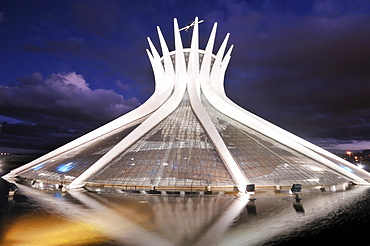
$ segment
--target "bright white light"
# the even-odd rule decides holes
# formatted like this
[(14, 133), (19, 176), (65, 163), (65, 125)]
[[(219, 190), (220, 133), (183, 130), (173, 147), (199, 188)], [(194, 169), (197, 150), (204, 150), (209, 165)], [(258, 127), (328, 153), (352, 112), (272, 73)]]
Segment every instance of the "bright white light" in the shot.
[(319, 182), (320, 179), (318, 178), (313, 178), (311, 179), (306, 179), (306, 181), (313, 182)]
[(319, 167), (312, 165), (306, 165), (307, 167), (313, 171), (318, 172), (324, 171), (323, 170), (323, 169)]
[(59, 172), (63, 172), (61, 173), (67, 172), (74, 168), (73, 162), (69, 162), (69, 163), (59, 165), (57, 168), (58, 173)]
[(361, 164), (359, 164), (358, 167), (362, 169), (364, 166)]
[(342, 165), (340, 165), (342, 168), (350, 172), (352, 172), (354, 171), (350, 168), (346, 166)]
[(44, 164), (45, 163), (40, 163), (42, 164), (39, 164), (33, 167), (32, 169), (34, 170), (38, 170), (42, 168)]

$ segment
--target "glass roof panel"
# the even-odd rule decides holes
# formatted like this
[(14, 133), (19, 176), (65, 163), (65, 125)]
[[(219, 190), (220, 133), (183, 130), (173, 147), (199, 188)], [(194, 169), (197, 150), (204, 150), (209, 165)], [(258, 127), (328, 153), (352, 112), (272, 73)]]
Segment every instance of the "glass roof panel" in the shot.
[(106, 153), (111, 149), (129, 133), (140, 124), (127, 128), (119, 129), (85, 143), (75, 148), (58, 155), (31, 168), (19, 174), (20, 177), (35, 179), (42, 179), (62, 181), (72, 181), (86, 170)]
[(205, 186), (228, 185), (234, 185), (235, 183), (229, 173), (202, 126), (191, 108), (188, 96), (186, 92), (184, 97), (178, 108), (165, 119), (146, 134), (93, 177), (87, 182), (122, 185), (141, 186)]
[(346, 182), (350, 179), (337, 172), (329, 168), (325, 165), (306, 156), (297, 151), (282, 144), (274, 140), (223, 114), (217, 110), (205, 99), (204, 95), (202, 95), (202, 102), (219, 133), (233, 156), (250, 181), (258, 185), (291, 185), (294, 183), (300, 183), (306, 185), (326, 185)]

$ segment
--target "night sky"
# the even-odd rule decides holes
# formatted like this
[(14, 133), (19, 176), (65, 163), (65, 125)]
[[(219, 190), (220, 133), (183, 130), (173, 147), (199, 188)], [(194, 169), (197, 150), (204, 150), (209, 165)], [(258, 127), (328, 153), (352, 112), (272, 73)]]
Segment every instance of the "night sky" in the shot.
[[(177, 18), (181, 29), (197, 16), (205, 21), (200, 25), (200, 48), (204, 48), (214, 22), (219, 22), (215, 45), (217, 49), (227, 33), (231, 34), (229, 44), (235, 45), (225, 79), (226, 94), (237, 104), (273, 123), (331, 151), (370, 149), (370, 2), (352, 0), (344, 1), (240, 1), (236, 0), (202, 1), (116, 1), (112, 0), (94, 1), (57, 1), (49, 0), (39, 1), (1, 0), (0, 7), (0, 121), (3, 127), (0, 136), (0, 151), (27, 150), (50, 151), (110, 121), (144, 103), (154, 91), (154, 80), (149, 60), (145, 51), (149, 46), (145, 37), (150, 37), (160, 52), (160, 48), (155, 26), (160, 26), (170, 49), (173, 50), (173, 17)], [(182, 32), (184, 47), (190, 46), (191, 32)]]

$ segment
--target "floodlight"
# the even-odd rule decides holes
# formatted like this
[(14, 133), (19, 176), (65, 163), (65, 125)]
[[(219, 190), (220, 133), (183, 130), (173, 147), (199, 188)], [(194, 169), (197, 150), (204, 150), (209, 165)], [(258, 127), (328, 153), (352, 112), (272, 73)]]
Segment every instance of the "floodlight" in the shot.
[(255, 184), (248, 184), (246, 187), (246, 192), (249, 193), (255, 193)]
[(302, 188), (302, 184), (293, 184), (291, 190), (293, 193), (300, 192)]
[(249, 201), (250, 200), (256, 200), (254, 199), (255, 189), (255, 184), (248, 184), (246, 187), (246, 193), (250, 195)]

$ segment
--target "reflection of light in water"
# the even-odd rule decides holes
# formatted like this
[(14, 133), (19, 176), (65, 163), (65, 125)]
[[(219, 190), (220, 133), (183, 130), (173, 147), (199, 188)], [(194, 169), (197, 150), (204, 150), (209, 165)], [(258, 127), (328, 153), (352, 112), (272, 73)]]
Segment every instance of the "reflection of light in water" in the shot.
[[(87, 203), (81, 205), (69, 202), (66, 197), (58, 198), (46, 193), (22, 185), (18, 185), (27, 196), (37, 201), (43, 208), (68, 218), (76, 222), (85, 224), (88, 226), (92, 226), (104, 234), (123, 244), (136, 245), (147, 245), (150, 241), (150, 245), (172, 245), (168, 241), (150, 232), (121, 216), (112, 209), (93, 199), (80, 192), (71, 193), (81, 201)], [(85, 209), (87, 204), (91, 209)], [(68, 238), (68, 234), (64, 236)]]
[(240, 213), (247, 204), (248, 203), (249, 195), (244, 195), (234, 200), (232, 204), (221, 214), (220, 218), (218, 218), (211, 227), (202, 237), (197, 243), (196, 245), (215, 245), (218, 241), (219, 237), (223, 235), (223, 234), (228, 228), (232, 223), (234, 220)]
[(155, 202), (150, 205), (153, 211), (154, 222), (161, 234), (171, 239), (175, 244), (179, 244), (185, 239), (191, 242), (195, 240), (207, 228), (211, 227), (214, 222), (222, 211), (227, 210), (234, 199), (216, 196), (204, 198), (198, 197), (163, 197), (160, 201), (158, 197), (150, 197), (155, 198)]
[(54, 216), (37, 213), (21, 217), (14, 222), (6, 232), (2, 240), (3, 245), (35, 245), (39, 246), (76, 245), (94, 245), (101, 242), (102, 246), (104, 242), (109, 241), (109, 238), (99, 232), (95, 226), (68, 221)]
[(118, 213), (114, 210), (103, 204), (80, 192), (70, 192), (74, 197), (81, 201), (88, 206), (96, 211), (96, 217), (89, 221), (91, 223), (99, 223), (100, 228), (106, 233), (115, 238), (113, 239), (119, 240), (124, 243), (135, 245), (171, 245), (170, 242), (143, 228), (129, 220), (123, 217)]
[(255, 202), (258, 216), (253, 218), (249, 217), (243, 221), (235, 221), (236, 226), (226, 232), (219, 242), (219, 245), (261, 245), (276, 237), (293, 232), (316, 220), (322, 219), (336, 211), (341, 207), (349, 206), (354, 199), (364, 193), (369, 187), (356, 187), (357, 188), (345, 192), (331, 193), (326, 193), (306, 194), (301, 196), (302, 200), (298, 202), (292, 197), (258, 197)]
[[(78, 234), (82, 236), (97, 232), (93, 240), (101, 240), (106, 237), (124, 245), (260, 245), (266, 243), (274, 237), (291, 232), (315, 220), (322, 219), (340, 207), (346, 205), (364, 190), (359, 187), (345, 192), (333, 193), (302, 194), (302, 200), (297, 201), (287, 194), (256, 194), (256, 200), (248, 201), (249, 196), (233, 197), (214, 196), (204, 197), (186, 197), (139, 195), (119, 195), (105, 194), (101, 195), (87, 192), (71, 192), (55, 198), (55, 194), (47, 193), (20, 185), (21, 191), (39, 204), (46, 210), (69, 219), (72, 222), (57, 222), (61, 226), (59, 232), (66, 232), (71, 228), (76, 231), (69, 238), (68, 233), (66, 239), (73, 240)], [(54, 237), (59, 230), (53, 227), (49, 230), (47, 226), (53, 222), (49, 221), (40, 222), (37, 217), (31, 222), (45, 224), (45, 227), (40, 226), (40, 233)], [(32, 238), (32, 235), (24, 235), (28, 237)], [(5, 232), (8, 237), (10, 232)]]

